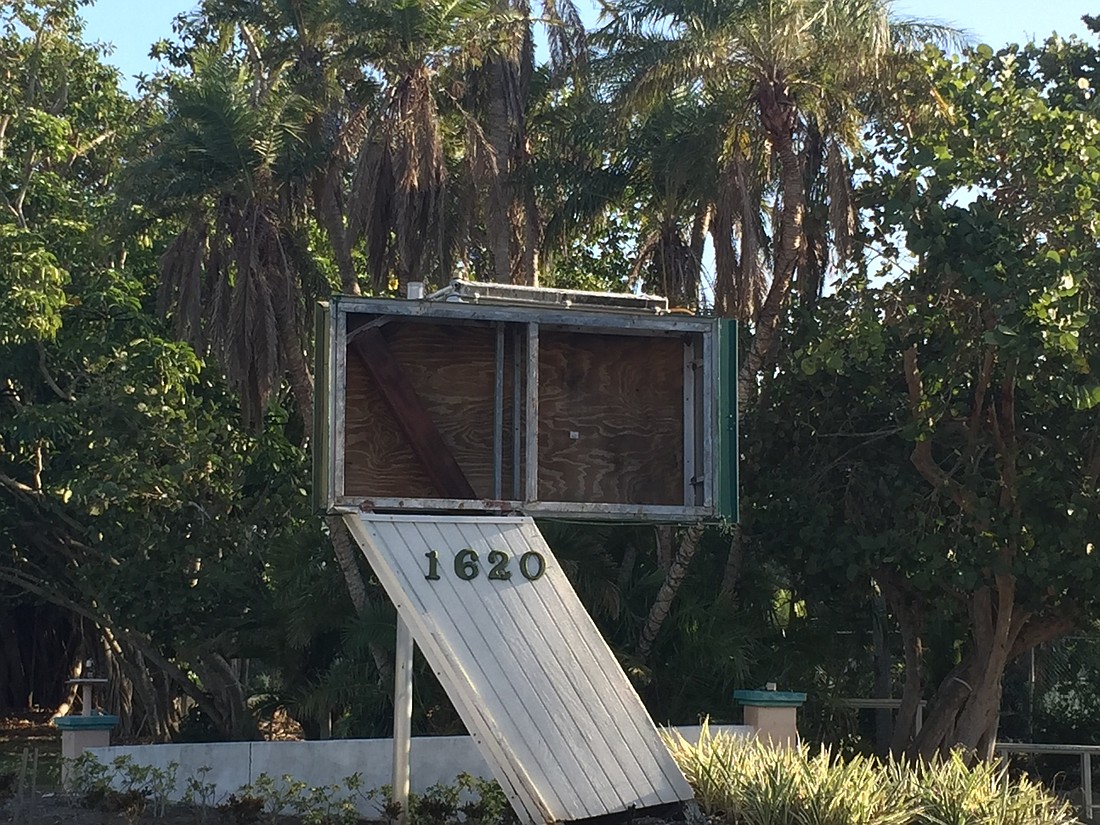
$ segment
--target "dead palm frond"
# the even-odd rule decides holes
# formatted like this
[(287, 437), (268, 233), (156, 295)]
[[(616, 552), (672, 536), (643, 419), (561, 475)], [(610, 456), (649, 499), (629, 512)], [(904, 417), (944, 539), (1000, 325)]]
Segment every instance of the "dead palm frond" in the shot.
[(153, 210), (162, 214), (185, 209), (186, 224), (162, 256), (158, 309), (172, 319), (177, 335), (218, 357), (232, 386), (239, 392), (244, 419), (253, 426), (261, 424), (268, 398), (280, 386), (287, 364), (296, 364), (301, 374), (291, 377), (301, 414), (308, 418), (311, 407), (308, 368), (304, 368), (301, 317), (305, 299), (286, 252), (287, 234), (295, 219), (294, 199), (284, 195), (308, 170), (301, 139), (304, 107), (299, 97), (284, 89), (272, 93), (263, 107), (254, 105), (249, 72), (224, 57), (201, 53), (196, 56), (196, 73), (170, 90), (168, 117), (158, 138), (155, 154), (137, 172), (159, 184), (162, 196)]

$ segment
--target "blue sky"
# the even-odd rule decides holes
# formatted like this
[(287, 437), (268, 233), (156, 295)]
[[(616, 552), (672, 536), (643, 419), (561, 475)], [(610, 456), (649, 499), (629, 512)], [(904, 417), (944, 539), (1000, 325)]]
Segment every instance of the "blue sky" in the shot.
[[(895, 8), (899, 15), (935, 20), (968, 30), (976, 40), (996, 47), (1033, 38), (1042, 40), (1054, 31), (1064, 36), (1071, 34), (1083, 36), (1087, 33), (1080, 19), (1082, 13), (1100, 14), (1100, 6), (1088, 0), (925, 0), (897, 0)], [(193, 9), (197, 4), (188, 0), (97, 0), (93, 6), (84, 10), (87, 39), (112, 44), (115, 51), (109, 60), (126, 75), (128, 88), (133, 89), (132, 76), (141, 72), (151, 73), (156, 67), (147, 57), (151, 43), (171, 35), (171, 21), (177, 14)]]

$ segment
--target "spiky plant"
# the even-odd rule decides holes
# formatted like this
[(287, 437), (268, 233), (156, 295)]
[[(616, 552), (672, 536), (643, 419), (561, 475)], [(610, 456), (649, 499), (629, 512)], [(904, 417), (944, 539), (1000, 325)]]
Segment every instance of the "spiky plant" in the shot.
[(806, 746), (777, 747), (754, 738), (713, 731), (705, 723), (698, 742), (690, 742), (673, 729), (664, 731), (665, 742), (696, 793), (696, 800), (711, 818), (734, 825), (964, 825), (979, 823), (986, 825), (1071, 825), (1077, 821), (1070, 806), (1026, 778), (1012, 779), (1000, 764), (983, 762), (970, 767), (960, 754), (929, 764), (883, 763), (860, 756), (845, 760), (823, 749), (813, 755)]

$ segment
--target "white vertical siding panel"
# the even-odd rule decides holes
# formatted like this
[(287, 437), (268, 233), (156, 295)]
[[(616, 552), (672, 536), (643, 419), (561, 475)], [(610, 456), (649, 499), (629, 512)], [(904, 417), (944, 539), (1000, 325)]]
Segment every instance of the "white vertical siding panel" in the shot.
[[(555, 595), (564, 586), (573, 592), (566, 576), (544, 541), (534, 547), (527, 542), (520, 523), (513, 526), (477, 527), (489, 547), (511, 553), (515, 578), (519, 578), (518, 561), (527, 550), (538, 551), (547, 558), (547, 573), (528, 590), (502, 588), (500, 594), (519, 621), (539, 634), (539, 649), (549, 651), (552, 658), (541, 663), (547, 679), (567, 695), (567, 711), (586, 749), (591, 752), (600, 772), (612, 786), (624, 809), (630, 805), (647, 806), (663, 802), (631, 747), (638, 742), (626, 742), (617, 730), (604, 730), (606, 720), (621, 717), (622, 703), (616, 697), (622, 685), (613, 685), (609, 692), (601, 670), (595, 680), (587, 671), (594, 664), (586, 654), (591, 650), (576, 629), (569, 606)], [(599, 634), (585, 611), (584, 616), (594, 634)], [(635, 710), (649, 717), (639, 702)], [(613, 658), (610, 664), (621, 672)]]
[[(379, 527), (381, 536), (398, 533), (413, 546), (428, 548), (418, 553), (410, 552), (401, 563), (412, 568), (410, 579), (419, 574), (423, 580), (427, 549), (436, 549), (440, 555), (440, 581), (424, 582), (438, 599), (441, 610), (437, 622), (438, 632), (459, 655), (478, 694), (476, 700), (486, 707), (502, 730), (508, 733), (521, 763), (539, 765), (545, 777), (543, 796), (563, 820), (596, 815), (596, 810), (584, 804), (591, 794), (582, 794), (575, 784), (584, 769), (571, 754), (557, 755), (548, 750), (544, 732), (559, 730), (558, 714), (562, 711), (552, 696), (540, 695), (531, 681), (531, 673), (539, 668), (534, 653), (511, 637), (513, 629), (494, 607), (496, 583), (487, 580), (486, 548), (451, 525), (423, 522), (404, 525), (400, 532), (393, 526)], [(452, 554), (466, 546), (479, 552), (481, 575), (468, 582), (454, 576)], [(394, 537), (394, 546), (402, 539)]]
[[(603, 735), (609, 737), (612, 748), (625, 763), (628, 751), (654, 789), (657, 801), (648, 804), (662, 804), (693, 798), (691, 788), (666, 748), (652, 719), (609, 646), (578, 598), (570, 583), (564, 578), (556, 581), (553, 595), (541, 590), (540, 595), (549, 614), (559, 617), (559, 626), (569, 638), (571, 648), (586, 659), (587, 664), (583, 671), (605, 700), (607, 715), (621, 723), (613, 727), (596, 728)], [(526, 519), (519, 529), (527, 549), (549, 548), (532, 520)]]
[[(586, 693), (579, 690), (575, 670), (580, 666), (570, 654), (557, 627), (556, 617), (539, 609), (542, 604), (532, 601), (532, 595), (562, 573), (552, 557), (546, 559), (547, 570), (539, 582), (530, 582), (523, 578), (518, 568), (520, 555), (508, 540), (515, 535), (515, 527), (496, 525), (484, 530), (475, 524), (462, 531), (465, 546), (477, 547), (483, 561), (492, 549), (510, 554), (511, 581), (485, 581), (490, 586), (486, 604), (504, 639), (511, 642), (509, 655), (520, 657), (523, 670), (521, 690), (528, 704), (542, 704), (550, 716), (552, 728), (562, 741), (574, 742), (575, 747), (549, 755), (562, 766), (568, 780), (583, 793), (586, 788), (600, 799), (616, 800), (621, 811), (637, 802), (614, 753), (602, 745), (602, 739), (590, 729), (586, 705), (599, 700), (593, 691)], [(541, 728), (533, 732), (541, 738), (545, 736)], [(443, 526), (444, 540), (449, 528)]]
[(359, 516), (349, 515), (344, 518), (353, 535), (366, 554), (374, 571), (407, 623), (423, 653), (442, 684), (506, 793), (520, 815), (526, 814), (528, 823), (555, 822), (558, 817), (541, 795), (537, 784), (525, 773), (525, 765), (513, 758), (513, 750), (487, 708), (479, 702), (473, 680), (464, 668), (461, 660), (438, 633), (433, 619), (420, 593), (389, 560), (392, 550), (383, 551), (380, 539)]

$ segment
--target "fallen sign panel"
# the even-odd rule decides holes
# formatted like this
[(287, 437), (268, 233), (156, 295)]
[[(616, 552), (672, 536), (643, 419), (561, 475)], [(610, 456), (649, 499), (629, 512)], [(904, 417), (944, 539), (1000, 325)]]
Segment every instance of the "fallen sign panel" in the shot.
[(527, 517), (348, 514), (345, 521), (520, 816), (530, 823), (569, 822), (679, 804), (692, 799), (692, 791), (663, 743), (642, 702), (579, 599), (534, 522)]

